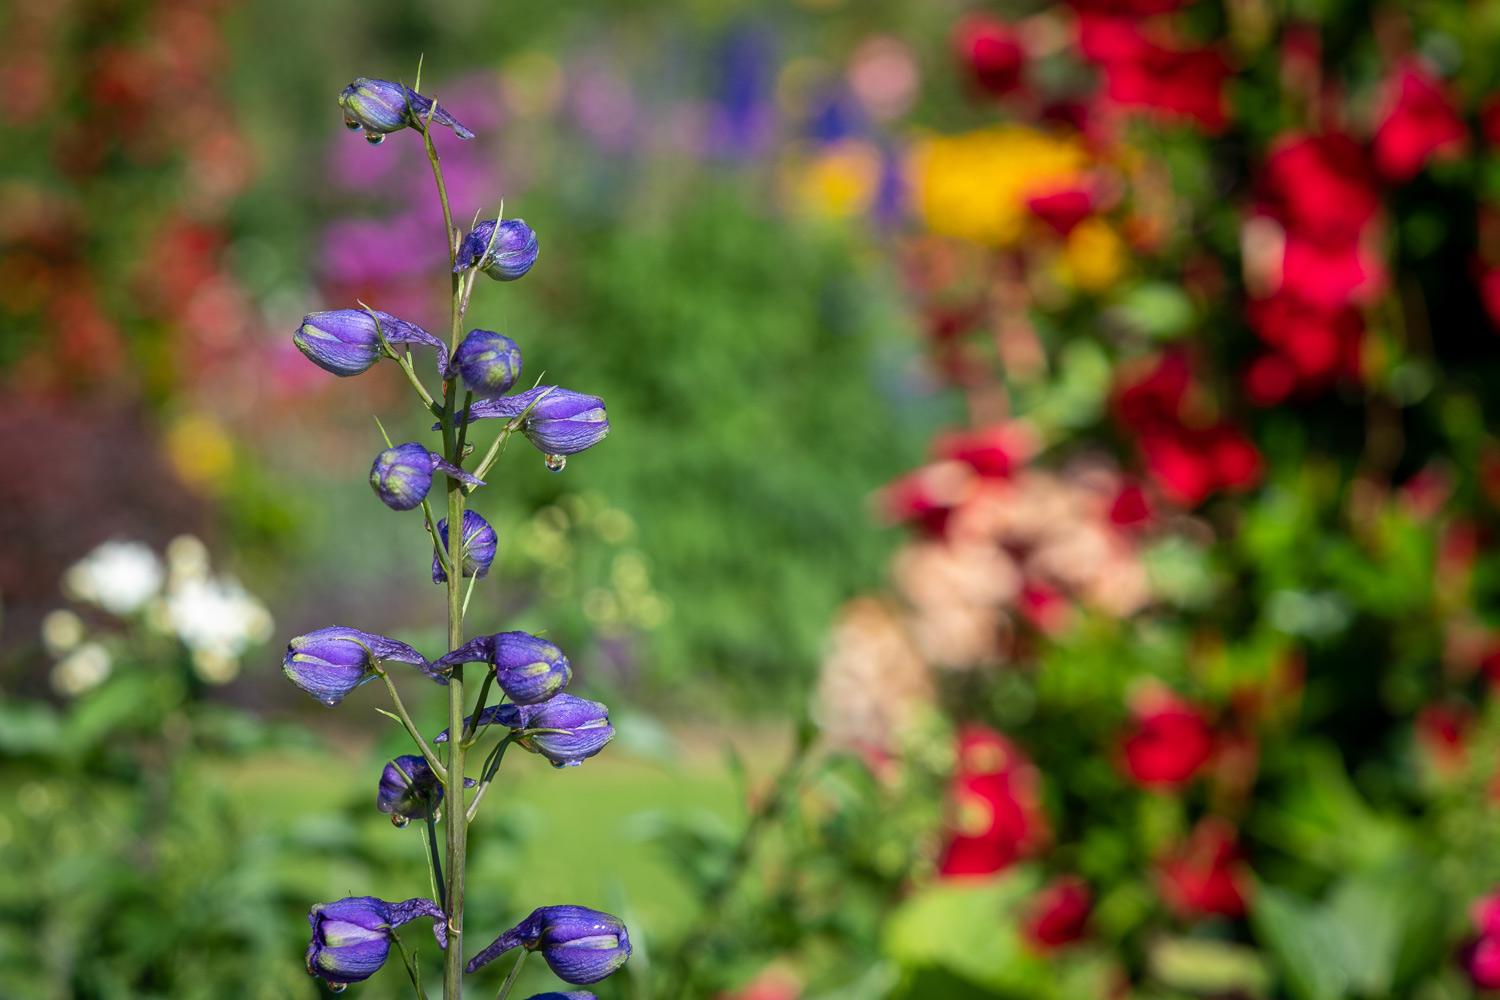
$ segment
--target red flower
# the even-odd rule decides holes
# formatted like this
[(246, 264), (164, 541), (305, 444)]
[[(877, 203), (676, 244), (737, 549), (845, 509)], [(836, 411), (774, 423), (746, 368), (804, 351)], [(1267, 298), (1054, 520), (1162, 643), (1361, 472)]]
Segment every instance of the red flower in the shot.
[(1482, 304), (1491, 321), (1495, 326), (1500, 327), (1500, 267), (1489, 267), (1481, 271), (1478, 280), (1479, 291)]
[(938, 458), (960, 461), (972, 467), (980, 476), (988, 478), (1005, 478), (1022, 465), (1035, 453), (1037, 445), (1035, 433), (1027, 426), (1019, 423), (1002, 423), (980, 428), (950, 432), (939, 437), (934, 445), (934, 453)]
[(1119, 107), (1144, 109), (1162, 118), (1194, 122), (1211, 134), (1223, 130), (1229, 117), (1223, 89), (1230, 71), (1222, 55), (1214, 49), (1183, 49), (1167, 47), (1147, 37), (1134, 22), (1118, 17), (1084, 15), (1078, 21), (1078, 43), (1081, 54), (1098, 65), (1105, 79), (1105, 96)]
[(1020, 89), (1025, 61), (1025, 52), (1015, 31), (1005, 22), (978, 14), (965, 18), (958, 24), (954, 37), (955, 49), (969, 79), (976, 89), (991, 96), (1000, 97)]
[(1417, 747), (1439, 777), (1452, 777), (1462, 770), (1467, 760), (1467, 737), (1473, 721), (1473, 714), (1465, 705), (1434, 703), (1423, 708), (1417, 715), (1414, 729)]
[(950, 513), (972, 491), (973, 473), (956, 462), (944, 462), (917, 469), (889, 483), (879, 494), (878, 503), (884, 518), (894, 523), (913, 524), (932, 536), (940, 536), (945, 532)]
[(1471, 920), (1477, 933), (1463, 949), (1460, 954), (1460, 962), (1475, 985), (1483, 989), (1500, 989), (1500, 893), (1493, 892), (1475, 901), (1471, 908)]
[(1049, 833), (1040, 800), (1040, 777), (1032, 763), (1003, 735), (982, 726), (970, 725), (961, 730), (958, 745), (958, 760), (950, 792), (953, 820), (938, 871), (945, 877), (992, 874), (1039, 850)]
[(1307, 239), (1324, 243), (1352, 243), (1358, 241), (1379, 210), (1379, 196), (1376, 181), (1363, 151), (1353, 139), (1338, 133), (1307, 135), (1292, 133), (1278, 139), (1262, 170), (1259, 211), (1279, 221), (1285, 229)]
[(1192, 372), (1186, 355), (1180, 351), (1168, 351), (1157, 358), (1154, 365), (1141, 376), (1123, 384), (1116, 394), (1114, 404), (1117, 419), (1132, 430), (1141, 431), (1163, 423), (1175, 426), (1181, 422), (1182, 409), (1192, 383)]
[(1063, 875), (1044, 887), (1032, 901), (1023, 923), (1023, 932), (1027, 940), (1038, 950), (1049, 951), (1082, 939), (1091, 910), (1092, 898), (1087, 884), (1077, 877)]
[(1197, 506), (1212, 494), (1221, 490), (1237, 491), (1252, 487), (1259, 481), (1263, 466), (1259, 453), (1243, 433), (1227, 424), (1219, 424), (1203, 430), (1180, 428), (1159, 429), (1141, 436), (1140, 445), (1147, 471), (1166, 497), (1185, 507)]
[(1162, 898), (1173, 912), (1184, 919), (1218, 916), (1238, 918), (1244, 915), (1246, 907), (1246, 891), (1242, 872), (1243, 866), (1235, 830), (1224, 820), (1210, 817), (1201, 821), (1178, 850), (1159, 864), (1159, 887)]
[(1153, 515), (1144, 490), (1138, 483), (1126, 482), (1121, 487), (1111, 504), (1108, 514), (1110, 522), (1117, 526), (1126, 528), (1139, 526), (1149, 523)]
[(1169, 12), (1186, 5), (1192, 0), (1070, 0), (1071, 5), (1080, 12), (1111, 15), (1123, 17), (1140, 18)]
[(1094, 210), (1094, 198), (1091, 188), (1074, 186), (1032, 195), (1027, 200), (1027, 207), (1032, 214), (1062, 236), (1066, 236)]
[(1168, 692), (1154, 691), (1134, 707), (1134, 727), (1124, 738), (1121, 745), (1124, 767), (1131, 779), (1144, 787), (1163, 789), (1176, 788), (1190, 781), (1213, 755), (1214, 739), (1208, 721), (1196, 707)]
[(1296, 368), (1282, 356), (1273, 353), (1260, 356), (1254, 360), (1246, 371), (1244, 381), (1247, 396), (1254, 405), (1265, 407), (1277, 405), (1286, 399), (1297, 388), (1298, 378)]
[(1375, 165), (1383, 176), (1395, 182), (1407, 181), (1417, 175), (1433, 157), (1459, 155), (1467, 145), (1467, 130), (1440, 82), (1418, 61), (1409, 60), (1400, 67), (1386, 83), (1386, 112), (1373, 138), (1372, 148)]

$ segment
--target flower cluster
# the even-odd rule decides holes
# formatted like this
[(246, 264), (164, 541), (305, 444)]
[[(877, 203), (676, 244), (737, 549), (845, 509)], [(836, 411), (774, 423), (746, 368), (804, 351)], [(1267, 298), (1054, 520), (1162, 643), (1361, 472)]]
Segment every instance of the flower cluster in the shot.
[[(336, 990), (368, 978), (384, 965), (394, 943), (419, 991), (417, 967), (395, 930), (417, 917), (432, 917), (450, 996), (460, 995), (462, 974), (472, 973), (508, 950), (539, 951), (558, 976), (573, 984), (592, 984), (620, 968), (632, 952), (628, 933), (619, 919), (581, 906), (540, 907), (464, 965), (459, 950), (463, 940), (464, 861), (469, 827), (511, 744), (541, 756), (557, 767), (576, 765), (600, 752), (615, 734), (605, 705), (564, 692), (574, 673), (568, 657), (550, 640), (518, 630), (461, 640), (468, 593), (494, 564), (500, 539), (492, 525), (466, 503), (516, 432), (528, 438), (553, 469), (602, 440), (610, 429), (602, 399), (549, 385), (510, 394), (522, 371), (522, 350), (509, 336), (476, 328), (460, 341), (458, 334), (478, 274), (509, 282), (525, 275), (538, 259), (538, 237), (521, 219), (480, 222), (466, 235), (450, 228), (453, 289), (450, 344), (401, 317), (365, 307), (310, 313), (293, 335), (293, 343), (315, 365), (339, 377), (357, 376), (386, 358), (400, 367), (441, 435), (438, 451), (416, 440), (387, 446), (373, 461), (368, 481), (379, 500), (394, 511), (421, 510), (423, 528), (433, 544), (431, 576), (447, 592), (449, 650), (435, 659), (390, 636), (336, 624), (290, 639), (282, 667), (289, 681), (323, 704), (334, 707), (362, 685), (379, 678), (416, 750), (386, 762), (379, 779), (375, 806), (398, 826), (424, 824), (433, 896), (393, 904), (371, 897), (351, 897), (313, 907), (306, 969)], [(446, 221), (451, 214), (430, 127), (441, 124), (465, 140), (475, 135), (438, 102), (403, 84), (360, 77), (338, 97), (347, 125), (375, 145), (402, 129), (419, 133), (433, 168)], [(449, 726), (430, 740), (418, 729), (398, 690), (396, 665), (447, 690)], [(465, 443), (487, 418), (501, 421), (500, 432), (471, 472), (463, 466), (472, 451)], [(431, 348), (442, 387), (432, 394), (413, 362), (412, 348)], [(469, 663), (483, 665), (483, 680), (470, 712), (464, 670)], [(475, 778), (465, 774), (469, 750), (496, 736)], [(438, 823), (446, 829), (446, 850), (438, 850)], [(447, 516), (435, 516), (433, 498), (441, 497)]]

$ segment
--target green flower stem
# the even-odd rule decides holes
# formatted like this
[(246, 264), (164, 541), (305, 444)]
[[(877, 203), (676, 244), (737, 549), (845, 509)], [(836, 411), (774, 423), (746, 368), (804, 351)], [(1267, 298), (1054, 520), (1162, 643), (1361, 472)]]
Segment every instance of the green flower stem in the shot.
[(396, 931), (392, 928), (390, 935), (400, 954), (417, 997), (421, 1000), (427, 1000), (427, 995), (422, 986), (417, 956), (408, 952)]
[(429, 871), (429, 876), (433, 897), (446, 912), (446, 885), (443, 878), (441, 861), (436, 829), (435, 810), (429, 808), (425, 823), (427, 836), (426, 849)]
[(494, 779), (502, 762), (505, 751), (513, 740), (513, 736), (509, 735), (500, 742), (492, 753), (491, 757), (476, 789), (474, 797), (469, 805), (466, 816), (466, 823), (472, 823), (478, 811), (481, 801)]
[[(374, 670), (386, 685), (396, 709), (395, 720), (400, 722), (417, 746), (438, 779), (446, 785), (447, 781), (446, 770), (431, 747), (414, 724), (394, 683), (377, 660)], [(392, 715), (381, 710), (383, 714)]]
[(496, 1000), (506, 1000), (519, 975), (522, 967), (530, 952), (523, 948), (520, 952), (516, 961), (497, 995)]

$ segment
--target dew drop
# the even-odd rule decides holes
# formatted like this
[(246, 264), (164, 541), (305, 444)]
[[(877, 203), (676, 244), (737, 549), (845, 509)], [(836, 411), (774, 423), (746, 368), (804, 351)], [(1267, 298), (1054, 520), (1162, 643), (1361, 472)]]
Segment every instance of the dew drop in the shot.
[(566, 455), (550, 454), (545, 456), (544, 461), (546, 468), (550, 471), (555, 473), (563, 471), (566, 467), (567, 459)]
[(386, 136), (384, 133), (366, 131), (365, 140), (372, 145), (379, 145), (385, 140)]
[(398, 814), (392, 814), (391, 819), (392, 825), (397, 828), (402, 828), (408, 825), (409, 821), (408, 817)]
[(332, 983), (330, 982), (325, 984), (329, 992), (337, 994), (345, 992), (349, 985), (345, 983)]
[(344, 120), (344, 124), (347, 129), (351, 131), (357, 131), (362, 127), (359, 121), (346, 117)]

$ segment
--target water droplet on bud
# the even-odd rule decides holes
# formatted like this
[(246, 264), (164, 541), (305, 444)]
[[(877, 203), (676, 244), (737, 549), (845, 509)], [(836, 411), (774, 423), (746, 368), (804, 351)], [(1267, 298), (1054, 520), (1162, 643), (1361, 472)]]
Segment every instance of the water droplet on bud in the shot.
[(378, 145), (384, 141), (386, 137), (384, 133), (366, 131), (365, 140), (372, 145)]
[(357, 131), (362, 127), (359, 122), (351, 118), (345, 118), (344, 123), (345, 127), (351, 131)]
[(394, 827), (399, 828), (405, 827), (409, 822), (408, 818), (399, 814), (392, 814), (391, 818), (391, 822)]
[(337, 994), (345, 992), (349, 985), (345, 983), (324, 983), (329, 992)]
[(550, 471), (556, 473), (564, 470), (567, 462), (567, 457), (563, 455), (550, 454), (545, 456), (544, 461), (546, 468)]

